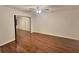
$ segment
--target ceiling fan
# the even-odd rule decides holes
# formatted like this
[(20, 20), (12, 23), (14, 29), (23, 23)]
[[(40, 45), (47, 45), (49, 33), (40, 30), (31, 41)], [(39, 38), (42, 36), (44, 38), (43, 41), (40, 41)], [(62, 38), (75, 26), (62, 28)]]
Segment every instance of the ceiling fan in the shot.
[(42, 13), (43, 12), (48, 12), (50, 8), (47, 6), (36, 6), (32, 7), (29, 7), (30, 11), (31, 9), (33, 13), (34, 12), (38, 14)]
[[(56, 10), (56, 9), (60, 7), (61, 6), (51, 5), (38, 5), (34, 7), (31, 7), (31, 10), (35, 13), (40, 14), (44, 12), (47, 13), (48, 12), (52, 12)], [(29, 6), (29, 8), (30, 8), (30, 7)]]

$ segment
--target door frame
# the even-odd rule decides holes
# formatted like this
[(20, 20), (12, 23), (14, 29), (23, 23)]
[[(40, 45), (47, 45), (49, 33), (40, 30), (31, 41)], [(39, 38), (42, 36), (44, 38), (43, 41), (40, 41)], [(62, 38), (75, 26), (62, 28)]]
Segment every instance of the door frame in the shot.
[(17, 44), (17, 37), (16, 33), (17, 35), (16, 30), (17, 21), (15, 20), (17, 20), (16, 17), (18, 16), (25, 17), (29, 18), (30, 22), (29, 26), (30, 24), (30, 38), (31, 36), (31, 17), (27, 16), (18, 15), (14, 15), (14, 24), (15, 36), (15, 41)]

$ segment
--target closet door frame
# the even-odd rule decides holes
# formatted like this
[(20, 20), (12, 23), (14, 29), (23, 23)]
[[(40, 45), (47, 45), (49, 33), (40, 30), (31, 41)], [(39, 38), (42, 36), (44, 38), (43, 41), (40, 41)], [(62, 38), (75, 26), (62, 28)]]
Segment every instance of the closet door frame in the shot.
[(18, 15), (14, 15), (14, 26), (15, 30), (14, 28), (15, 32), (15, 41), (17, 44), (17, 37), (16, 33), (17, 35), (16, 30), (17, 20), (17, 16), (24, 17), (25, 17), (29, 18), (30, 24), (29, 23), (30, 29), (30, 38), (31, 36), (31, 17), (27, 16)]

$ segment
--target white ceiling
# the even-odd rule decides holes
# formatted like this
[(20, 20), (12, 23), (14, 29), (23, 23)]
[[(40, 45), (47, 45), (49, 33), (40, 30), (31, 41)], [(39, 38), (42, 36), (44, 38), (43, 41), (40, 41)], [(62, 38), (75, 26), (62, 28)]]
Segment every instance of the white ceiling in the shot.
[(79, 7), (77, 4), (77, 6), (71, 5), (72, 6), (68, 5), (7, 5), (7, 7), (8, 7), (20, 10), (26, 12), (31, 12), (38, 7), (43, 10), (53, 11), (61, 8), (65, 8), (66, 6), (66, 8), (70, 7), (68, 8), (75, 7)]
[(51, 5), (8, 5), (6, 6), (12, 8), (16, 9), (27, 12), (31, 12), (32, 11), (38, 7), (41, 9), (46, 10), (54, 10), (59, 8), (63, 6)]

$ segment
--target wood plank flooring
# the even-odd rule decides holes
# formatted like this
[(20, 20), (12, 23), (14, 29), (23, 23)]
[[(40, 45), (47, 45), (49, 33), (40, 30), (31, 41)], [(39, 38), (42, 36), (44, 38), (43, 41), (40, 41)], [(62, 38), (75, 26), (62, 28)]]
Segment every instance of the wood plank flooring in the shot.
[(38, 33), (31, 33), (31, 36), (29, 32), (20, 30), (17, 30), (17, 42), (15, 41), (12, 42), (0, 47), (1, 48), (1, 52), (5, 53), (3, 52), (10, 53), (79, 53), (79, 41), (77, 40), (68, 39), (54, 36), (47, 35)]

